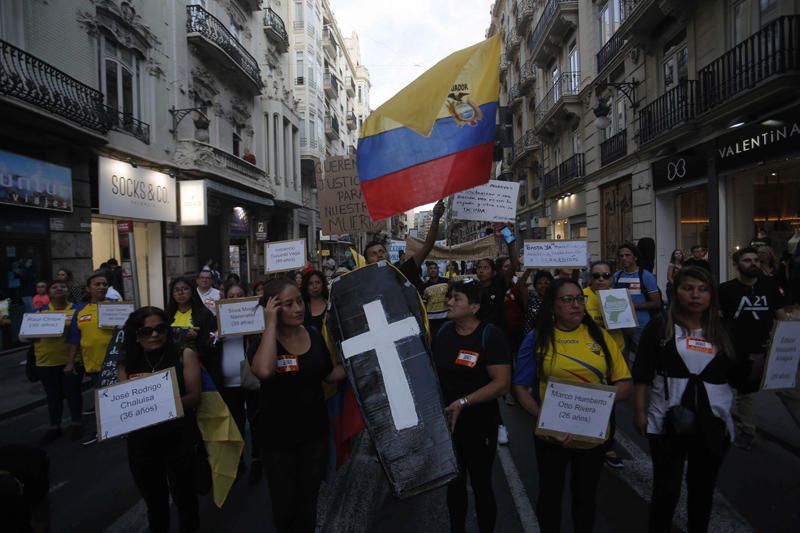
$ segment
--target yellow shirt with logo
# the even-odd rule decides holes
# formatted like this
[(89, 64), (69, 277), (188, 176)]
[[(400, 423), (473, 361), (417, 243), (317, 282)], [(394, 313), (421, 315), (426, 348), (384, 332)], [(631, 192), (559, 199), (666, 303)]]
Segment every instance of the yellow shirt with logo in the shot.
[(192, 319), (192, 312), (191, 308), (185, 312), (182, 312), (176, 309), (173, 322), (170, 327), (177, 328), (189, 328), (193, 326)]
[(69, 357), (69, 347), (66, 333), (75, 310), (75, 305), (70, 303), (64, 310), (56, 310), (52, 303), (39, 309), (37, 312), (60, 313), (66, 314), (65, 331), (61, 337), (52, 337), (37, 339), (34, 342), (34, 350), (36, 365), (38, 367), (50, 367), (63, 365), (67, 364)]
[(84, 303), (77, 308), (73, 316), (68, 337), (68, 343), (72, 345), (79, 345), (81, 349), (81, 356), (85, 370), (90, 373), (100, 371), (105, 358), (107, 348), (112, 338), (113, 329), (99, 329), (98, 324), (98, 305), (91, 303)]
[(620, 350), (624, 350), (624, 336), (621, 330), (617, 329), (618, 330), (605, 330), (605, 325), (602, 314), (602, 310), (601, 301), (598, 294), (594, 292), (591, 288), (587, 287), (583, 289), (584, 294), (587, 298), (585, 307), (588, 314), (600, 328), (604, 329), (612, 338), (615, 342)]

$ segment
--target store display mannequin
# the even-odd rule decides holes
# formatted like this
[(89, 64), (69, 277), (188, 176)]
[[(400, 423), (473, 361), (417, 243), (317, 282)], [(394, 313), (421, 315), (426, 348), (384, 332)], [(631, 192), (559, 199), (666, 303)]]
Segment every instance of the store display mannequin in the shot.
[(787, 243), (787, 250), (791, 255), (795, 255), (798, 250), (798, 245), (800, 242), (800, 227), (796, 227), (792, 236)]

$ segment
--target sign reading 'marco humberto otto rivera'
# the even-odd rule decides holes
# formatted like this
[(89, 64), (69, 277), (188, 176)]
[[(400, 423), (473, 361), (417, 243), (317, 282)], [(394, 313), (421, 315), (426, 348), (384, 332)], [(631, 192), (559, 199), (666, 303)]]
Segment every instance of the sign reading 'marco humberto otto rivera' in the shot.
[(143, 168), (135, 168), (128, 163), (99, 156), (98, 188), (99, 206), (100, 214), (120, 217), (154, 221), (175, 222), (177, 218), (177, 200), (175, 179), (166, 174)]

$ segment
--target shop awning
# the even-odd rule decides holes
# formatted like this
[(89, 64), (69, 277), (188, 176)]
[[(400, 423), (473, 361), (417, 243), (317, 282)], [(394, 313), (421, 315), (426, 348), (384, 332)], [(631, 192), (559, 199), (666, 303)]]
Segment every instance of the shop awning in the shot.
[(275, 205), (275, 203), (272, 199), (252, 193), (248, 192), (211, 180), (206, 180), (206, 184), (208, 189), (227, 196), (249, 203), (271, 207)]

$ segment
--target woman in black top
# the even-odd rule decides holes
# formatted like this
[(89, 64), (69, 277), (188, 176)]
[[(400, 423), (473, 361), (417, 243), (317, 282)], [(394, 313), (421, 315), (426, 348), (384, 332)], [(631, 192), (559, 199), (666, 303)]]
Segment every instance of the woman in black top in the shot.
[(321, 333), (328, 302), (329, 293), (324, 274), (317, 270), (311, 270), (303, 275), (301, 287), (301, 292), (305, 305), (305, 313), (304, 324), (308, 326), (313, 326)]
[(119, 363), (118, 376), (120, 382), (141, 377), (175, 366), (184, 412), (184, 417), (134, 431), (127, 438), (129, 464), (135, 483), (147, 506), (149, 527), (152, 532), (167, 532), (170, 528), (169, 490), (177, 506), (181, 532), (196, 531), (199, 527), (198, 505), (194, 481), (194, 449), (197, 437), (197, 429), (193, 411), (200, 401), (201, 387), (200, 367), (197, 353), (189, 348), (178, 348), (171, 340), (170, 319), (163, 310), (153, 307), (143, 307), (131, 314), (124, 326), (125, 339), (123, 356)]
[(317, 493), (322, 480), (324, 461), (327, 455), (328, 420), (321, 383), (343, 380), (345, 373), (340, 365), (334, 366), (321, 334), (316, 328), (304, 326), (305, 305), (299, 289), (292, 280), (278, 279), (270, 282), (264, 287), (265, 329), (252, 360), (252, 370), (261, 380), (261, 403), (257, 424), (262, 450), (262, 457), (268, 477), (275, 527), (278, 533), (314, 533), (316, 522)]
[(721, 463), (734, 433), (731, 412), (735, 395), (732, 385), (741, 382), (735, 355), (721, 323), (715, 284), (709, 272), (700, 267), (682, 267), (674, 277), (669, 312), (650, 321), (643, 331), (632, 374), (635, 382), (635, 424), (639, 432), (649, 438), (653, 468), (653, 493), (651, 501), (650, 532), (668, 532), (680, 496), (683, 479), (684, 463), (688, 460), (688, 528), (690, 532), (707, 532), (711, 511), (714, 488)]
[(499, 420), (499, 411), (496, 399), (509, 391), (511, 377), (511, 356), (504, 336), (498, 328), (477, 318), (487, 300), (485, 290), (476, 282), (457, 282), (450, 285), (447, 300), (449, 322), (442, 325), (433, 341), (433, 352), (446, 407), (445, 411), (450, 423), (461, 475), (449, 484), (447, 497), (452, 533), (464, 532), (468, 503), (465, 477), (469, 475), (475, 498), (480, 533), (494, 532), (497, 509), (491, 481), (491, 474), (497, 443), (497, 427)]

